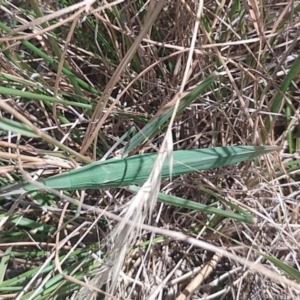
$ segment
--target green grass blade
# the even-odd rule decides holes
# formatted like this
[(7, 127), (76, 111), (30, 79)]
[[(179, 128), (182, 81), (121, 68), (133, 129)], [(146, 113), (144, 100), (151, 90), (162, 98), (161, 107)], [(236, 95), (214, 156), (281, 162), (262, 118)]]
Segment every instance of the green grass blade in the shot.
[[(54, 32), (48, 32), (48, 41), (50, 45), (53, 52), (60, 60), (62, 57), (62, 52), (59, 45), (54, 37), (55, 36)], [(44, 16), (44, 15), (38, 1), (34, 0), (29, 1), (37, 17), (41, 17)], [(83, 94), (78, 84), (75, 79), (71, 76), (69, 78), (71, 82), (76, 93), (80, 95), (84, 95)], [(71, 69), (66, 59), (64, 59), (64, 61), (63, 65), (66, 69), (70, 71)], [(46, 22), (41, 24), (41, 25), (44, 29), (50, 26), (49, 23), (50, 22)]]
[[(200, 190), (201, 190), (207, 194), (208, 194), (218, 201), (229, 207), (239, 213), (239, 214), (244, 216), (247, 220), (251, 220), (252, 223), (254, 223), (254, 220), (251, 214), (244, 210), (239, 206), (229, 201), (228, 201), (218, 194), (200, 185), (199, 185), (196, 187)], [(244, 222), (246, 222), (245, 220)]]
[(5, 251), (5, 252), (2, 257), (0, 264), (0, 284), (2, 283), (5, 276), (6, 270), (7, 270), (8, 262), (9, 262), (12, 250), (12, 247), (8, 247)]
[[(158, 196), (158, 201), (169, 205), (180, 207), (188, 209), (200, 211), (206, 214), (216, 214), (216, 215), (228, 218), (235, 219), (235, 220), (247, 223), (254, 223), (252, 216), (245, 212), (245, 214), (239, 214), (213, 207), (193, 201), (174, 196), (170, 195), (167, 195), (163, 193), (159, 193)], [(129, 186), (128, 189), (132, 192), (137, 193), (140, 188), (136, 186)]]
[(56, 146), (67, 153), (68, 153), (80, 160), (87, 163), (92, 161), (90, 159), (78, 153), (72, 149), (66, 146), (50, 136), (43, 132), (42, 133), (41, 131), (39, 136), (36, 131), (28, 125), (1, 117), (0, 118), (0, 129), (11, 131), (15, 133), (20, 134), (31, 137), (39, 137), (48, 142)]
[(60, 99), (42, 94), (27, 92), (11, 88), (1, 87), (0, 85), (0, 94), (5, 95), (18, 96), (23, 98), (39, 100), (45, 102), (50, 101), (48, 102), (54, 103), (58, 103), (71, 106), (83, 108), (91, 110), (93, 106), (89, 104), (82, 103)]
[(11, 131), (18, 134), (24, 135), (29, 137), (33, 137), (37, 138), (38, 136), (36, 132), (29, 126), (28, 125), (13, 121), (6, 118), (1, 118), (0, 116), (0, 128), (6, 131)]
[[(52, 67), (57, 68), (58, 64), (56, 60), (49, 56), (44, 52), (42, 50), (35, 46), (33, 44), (26, 40), (22, 40), (21, 43), (30, 51), (31, 51), (38, 56), (43, 59), (51, 65)], [(70, 80), (71, 81), (76, 80), (76, 81), (81, 87), (94, 93), (98, 95), (100, 94), (99, 91), (91, 86), (86, 82), (64, 67), (62, 69), (63, 74), (65, 74)], [(0, 21), (0, 29), (4, 30), (5, 32), (10, 33), (11, 29), (2, 23)], [(12, 62), (13, 60), (16, 65), (19, 65), (17, 61), (15, 59), (11, 58)]]
[[(285, 101), (283, 101), (284, 94), (286, 93), (291, 83), (297, 75), (299, 73), (300, 67), (300, 55), (299, 55), (291, 67), (291, 68), (285, 77), (280, 87), (280, 91), (278, 91), (274, 98), (272, 102), (271, 108), (271, 112), (275, 113), (279, 113), (283, 107)], [(269, 133), (272, 127), (272, 118), (267, 118), (265, 122), (265, 127), (266, 133)]]
[(272, 256), (262, 253), (260, 253), (261, 255), (271, 262), (278, 268), (284, 272), (285, 274), (289, 276), (295, 280), (300, 281), (300, 272), (297, 270), (284, 263), (280, 260)]
[[(46, 187), (57, 189), (96, 189), (126, 186), (133, 184), (139, 184), (146, 181), (154, 164), (157, 154), (148, 154), (136, 155), (128, 158), (120, 159), (110, 159), (106, 161), (99, 161), (86, 166), (39, 181)], [(277, 147), (267, 146), (233, 146), (229, 147), (219, 147), (208, 149), (181, 150), (173, 152), (173, 171), (172, 176), (176, 176), (189, 173), (233, 164), (257, 157), (278, 149)], [(0, 190), (0, 196), (15, 194), (19, 194), (24, 189), (27, 191), (33, 191), (38, 189), (37, 185), (28, 183), (23, 186), (19, 185), (10, 186)], [(162, 178), (167, 178), (171, 175), (168, 161), (165, 161), (162, 168)]]
[[(156, 133), (162, 130), (163, 127), (167, 126), (168, 122), (173, 114), (174, 107), (172, 107), (153, 120), (147, 123), (144, 128), (140, 131), (129, 141), (124, 150), (124, 156), (128, 155), (128, 153), (140, 145), (144, 140), (148, 139)], [(195, 101), (197, 97), (207, 89), (213, 82), (215, 78), (215, 75), (211, 75), (205, 80), (197, 87), (181, 100), (178, 109), (177, 114), (179, 114), (194, 101)]]
[[(56, 228), (49, 225), (39, 223), (22, 216), (14, 215), (9, 218), (9, 222), (13, 224), (17, 225), (21, 227), (25, 227), (26, 229), (31, 228), (29, 229), (34, 229), (37, 231), (45, 233), (52, 233), (56, 231)], [(6, 217), (6, 214), (0, 214), (0, 220)]]

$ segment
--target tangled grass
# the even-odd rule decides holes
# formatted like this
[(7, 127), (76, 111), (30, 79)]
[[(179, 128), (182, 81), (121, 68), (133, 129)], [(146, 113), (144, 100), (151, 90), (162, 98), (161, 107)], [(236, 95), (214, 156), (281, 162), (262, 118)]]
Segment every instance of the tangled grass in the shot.
[[(42, 178), (101, 159), (152, 152), (169, 154), (158, 161), (152, 173), (150, 190), (139, 192), (132, 187), (105, 190), (43, 193), (35, 192), (20, 198), (0, 198), (0, 295), (4, 299), (103, 299), (206, 299), (300, 299), (299, 248), (299, 141), (300, 65), (299, 46), (300, 2), (256, 1), (154, 1), (71, 1), (0, 1), (0, 183), (2, 187), (21, 180)], [(160, 181), (160, 165), (163, 159), (169, 159), (172, 150), (206, 148), (231, 145), (278, 145), (281, 150), (255, 160)], [(176, 110), (185, 96), (192, 92), (213, 74), (214, 78), (195, 100), (148, 137), (145, 128), (172, 107)], [(150, 216), (144, 213), (134, 216), (141, 222), (147, 222), (136, 229), (131, 215), (124, 221), (127, 211), (135, 212), (135, 200), (147, 199), (152, 211)], [(218, 214), (222, 210), (231, 213), (246, 213), (252, 217), (249, 222)], [(214, 209), (208, 212), (190, 204), (189, 200)], [(174, 196), (187, 202), (174, 205)], [(9, 127), (3, 127), (7, 120), (16, 121)], [(81, 202), (80, 211), (73, 200)]]

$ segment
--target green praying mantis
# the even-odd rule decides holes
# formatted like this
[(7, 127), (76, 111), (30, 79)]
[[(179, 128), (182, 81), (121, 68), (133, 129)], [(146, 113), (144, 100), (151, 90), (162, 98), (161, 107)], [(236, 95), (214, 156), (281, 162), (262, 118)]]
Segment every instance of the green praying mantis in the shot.
[[(134, 184), (141, 184), (146, 181), (150, 173), (157, 155), (154, 152), (149, 154), (142, 154), (120, 159), (114, 158), (103, 161), (94, 162), (85, 166), (44, 179), (38, 180), (39, 184), (37, 185), (33, 182), (27, 182), (6, 186), (0, 189), (0, 197), (16, 195), (39, 190), (41, 185), (47, 190), (47, 188), (61, 190), (101, 189), (128, 186)], [(173, 151), (173, 156), (172, 175), (170, 172), (169, 159), (165, 160), (162, 167), (161, 176), (163, 178), (173, 177), (185, 174), (218, 167), (230, 165), (254, 158), (273, 151), (278, 150), (278, 147), (270, 146), (229, 146), (227, 147), (221, 147), (202, 149)]]

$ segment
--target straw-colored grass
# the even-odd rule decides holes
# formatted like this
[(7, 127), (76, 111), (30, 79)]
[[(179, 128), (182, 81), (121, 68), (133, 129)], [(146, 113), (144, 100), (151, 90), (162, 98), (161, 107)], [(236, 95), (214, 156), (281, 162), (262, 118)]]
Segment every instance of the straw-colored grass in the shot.
[[(299, 207), (300, 93), (299, 18), (300, 2), (257, 1), (253, 0), (238, 1), (126, 0), (94, 1), (90, 0), (28, 1), (7, 0), (0, 3), (0, 188), (5, 189), (11, 184), (48, 178), (56, 174), (102, 159), (129, 157), (146, 153), (159, 153), (144, 185), (92, 190), (33, 192), (25, 195), (0, 198), (0, 299), (173, 299), (300, 299), (299, 246)], [(172, 151), (239, 145), (268, 145), (281, 147), (279, 151), (233, 165), (161, 179), (161, 172), (164, 161), (172, 162)]]

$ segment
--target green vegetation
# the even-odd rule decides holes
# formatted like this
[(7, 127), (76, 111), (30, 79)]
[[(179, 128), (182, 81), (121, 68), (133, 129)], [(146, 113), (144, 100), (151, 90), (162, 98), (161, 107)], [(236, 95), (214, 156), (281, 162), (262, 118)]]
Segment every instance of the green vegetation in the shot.
[(190, 297), (214, 299), (250, 299), (257, 294), (263, 298), (282, 296), (298, 299), (300, 291), (300, 279), (297, 257), (300, 247), (298, 243), (299, 156), (300, 65), (298, 24), (300, 5), (296, 2), (281, 3), (246, 1), (199, 3), (192, 1), (71, 1), (26, 1), (13, 0), (0, 3), (0, 276), (0, 298), (7, 299), (104, 299), (104, 295), (112, 295), (118, 299), (183, 299)]

